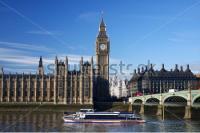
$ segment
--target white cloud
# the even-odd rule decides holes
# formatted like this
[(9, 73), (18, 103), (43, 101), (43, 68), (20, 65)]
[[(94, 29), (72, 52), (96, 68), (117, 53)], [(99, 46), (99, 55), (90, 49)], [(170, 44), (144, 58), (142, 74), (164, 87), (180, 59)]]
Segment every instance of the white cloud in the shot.
[(25, 51), (17, 50), (18, 49), (4, 48), (0, 48), (0, 56), (4, 56), (7, 55), (8, 56), (13, 54), (18, 55), (22, 54), (23, 53), (27, 53)]
[(0, 56), (0, 61), (3, 61), (13, 63), (26, 64), (30, 65), (37, 64), (38, 63), (38, 59), (36, 57), (26, 56), (22, 56), (14, 55), (12, 56)]
[(26, 32), (30, 34), (43, 35), (59, 35), (62, 33), (59, 31), (42, 31), (40, 30), (36, 31), (38, 30), (35, 30), (31, 31)]
[(53, 50), (43, 45), (36, 45), (32, 44), (22, 43), (10, 42), (0, 41), (0, 45), (2, 48), (2, 46), (11, 48), (16, 49), (33, 50), (31, 51), (44, 51), (49, 52), (53, 51)]
[[(0, 46), (0, 62), (3, 67), (5, 67), (6, 72), (7, 71), (14, 72), (24, 72), (37, 71), (37, 67), (39, 60), (39, 56), (34, 56), (30, 54), (30, 52), (25, 51), (33, 49), (38, 50), (49, 51), (49, 49), (44, 46), (36, 46), (27, 44), (6, 42), (0, 42), (1, 45), (8, 46), (5, 48), (1, 48)], [(73, 64), (79, 64), (81, 59), (81, 57), (83, 57), (83, 61), (89, 61), (90, 63), (92, 56), (88, 55), (68, 54), (61, 53), (57, 55), (59, 62), (60, 60), (65, 61), (65, 58), (67, 55), (69, 63), (72, 67), (73, 69)], [(48, 65), (52, 64), (54, 65), (56, 55), (51, 53), (52, 54), (48, 54), (44, 57), (43, 58), (43, 63), (46, 70), (48, 66)], [(110, 64), (115, 64), (119, 67), (119, 64), (121, 60), (113, 58), (110, 58)], [(94, 55), (93, 58), (94, 63), (96, 63), (96, 58)], [(116, 69), (120, 69), (118, 68), (116, 68)]]
[(20, 68), (22, 69), (19, 68), (15, 69), (7, 67), (5, 69), (4, 67), (4, 72), (7, 73), (26, 73), (24, 74), (34, 73), (32, 74), (36, 73), (36, 68), (35, 70), (30, 68), (28, 69), (29, 68), (24, 69), (26, 68)]

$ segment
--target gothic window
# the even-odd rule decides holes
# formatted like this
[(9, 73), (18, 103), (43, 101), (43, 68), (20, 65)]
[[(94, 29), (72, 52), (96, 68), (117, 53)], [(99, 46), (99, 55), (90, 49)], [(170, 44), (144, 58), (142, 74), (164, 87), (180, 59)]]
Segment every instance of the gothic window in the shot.
[(10, 96), (14, 96), (14, 95), (13, 91), (10, 91)]
[(28, 81), (24, 80), (24, 87), (26, 90), (27, 86), (27, 82)]
[(80, 93), (78, 89), (77, 91), (77, 97), (79, 97), (79, 93)]
[(85, 96), (89, 96), (89, 89), (87, 87), (85, 90)]
[(3, 93), (3, 96), (7, 96), (7, 92), (6, 89)]
[(27, 96), (27, 91), (25, 91), (24, 94), (24, 96)]
[(14, 81), (12, 80), (10, 80), (10, 96), (13, 96), (14, 88)]
[(18, 82), (17, 87), (18, 88), (22, 88), (22, 84), (21, 80), (16, 81)]
[(58, 89), (59, 93), (59, 96), (64, 96), (64, 89), (63, 91), (64, 87), (64, 78), (62, 77), (60, 77), (58, 81), (58, 87), (59, 91)]
[(54, 95), (54, 91), (51, 91), (50, 96), (51, 97), (55, 96)]
[(54, 83), (54, 80), (51, 79), (49, 82), (50, 82), (50, 87), (53, 87)]
[(17, 92), (17, 96), (21, 96), (21, 91), (19, 91), (20, 90), (22, 89), (20, 87), (18, 91)]
[(67, 84), (68, 88), (71, 87), (71, 82), (69, 80)]
[(5, 86), (2, 88), (7, 88), (7, 85), (5, 81), (3, 85)]
[(41, 94), (41, 92), (39, 91), (37, 91), (37, 96), (40, 96)]
[(67, 96), (70, 97), (70, 91), (67, 91)]
[(40, 88), (43, 88), (42, 79), (39, 80), (40, 84)]
[(37, 90), (39, 90), (40, 86), (40, 82), (38, 80), (37, 82)]
[(45, 96), (47, 96), (47, 91), (44, 91), (43, 94)]
[(44, 92), (48, 90), (46, 90), (47, 88), (47, 82), (48, 81), (44, 80), (43, 85), (43, 90)]
[(30, 94), (30, 96), (34, 96), (34, 91), (31, 91)]

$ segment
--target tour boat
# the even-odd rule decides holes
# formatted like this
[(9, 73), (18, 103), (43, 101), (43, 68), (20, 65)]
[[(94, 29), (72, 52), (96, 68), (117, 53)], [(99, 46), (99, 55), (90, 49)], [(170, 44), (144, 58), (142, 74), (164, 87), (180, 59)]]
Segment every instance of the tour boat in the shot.
[(81, 109), (80, 112), (76, 112), (75, 114), (70, 114), (64, 115), (63, 119), (65, 123), (143, 123), (146, 121), (144, 120), (143, 120), (139, 117), (134, 114), (130, 113), (114, 112), (95, 112), (91, 109)]

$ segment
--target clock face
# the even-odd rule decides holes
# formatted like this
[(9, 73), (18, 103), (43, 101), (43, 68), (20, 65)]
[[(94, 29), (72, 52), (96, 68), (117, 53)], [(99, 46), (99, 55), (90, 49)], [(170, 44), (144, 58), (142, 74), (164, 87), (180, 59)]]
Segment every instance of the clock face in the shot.
[(105, 50), (106, 48), (105, 44), (100, 44), (100, 48), (101, 50)]

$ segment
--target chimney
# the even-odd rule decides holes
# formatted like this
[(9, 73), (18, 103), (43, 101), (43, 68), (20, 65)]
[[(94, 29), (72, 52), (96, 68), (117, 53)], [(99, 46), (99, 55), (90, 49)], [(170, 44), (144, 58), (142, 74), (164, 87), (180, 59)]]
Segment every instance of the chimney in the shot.
[(153, 65), (152, 64), (150, 65), (151, 69), (153, 69)]
[(183, 71), (183, 66), (180, 66), (180, 70)]
[(144, 72), (144, 68), (142, 66), (142, 72)]
[(164, 64), (162, 64), (162, 69), (164, 69)]
[(140, 68), (138, 68), (138, 74), (140, 74)]
[(189, 64), (187, 64), (187, 68), (189, 71), (190, 67), (189, 69)]
[(175, 65), (175, 69), (177, 70), (178, 69), (178, 65), (176, 63)]
[(136, 74), (136, 69), (134, 69), (134, 74)]
[(145, 69), (145, 71), (148, 71), (148, 66), (146, 64)]
[(58, 64), (58, 59), (56, 55), (55, 60), (55, 64)]

